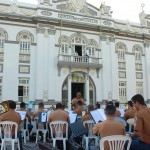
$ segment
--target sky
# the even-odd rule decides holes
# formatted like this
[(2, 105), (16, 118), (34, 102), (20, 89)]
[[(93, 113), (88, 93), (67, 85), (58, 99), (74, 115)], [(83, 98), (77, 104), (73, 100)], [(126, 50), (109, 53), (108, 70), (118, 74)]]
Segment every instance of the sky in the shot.
[[(99, 8), (99, 7), (101, 3), (101, 2), (105, 2), (105, 4), (111, 6), (111, 10), (113, 11), (112, 17), (116, 19), (119, 19), (127, 21), (127, 20), (131, 22), (135, 22), (139, 23), (139, 14), (142, 10), (141, 4), (144, 4), (145, 5), (144, 8), (143, 8), (146, 14), (150, 14), (150, 0), (87, 0), (85, 1), (93, 5), (98, 8)], [(37, 3), (37, 0), (17, 0), (20, 1), (28, 3)]]

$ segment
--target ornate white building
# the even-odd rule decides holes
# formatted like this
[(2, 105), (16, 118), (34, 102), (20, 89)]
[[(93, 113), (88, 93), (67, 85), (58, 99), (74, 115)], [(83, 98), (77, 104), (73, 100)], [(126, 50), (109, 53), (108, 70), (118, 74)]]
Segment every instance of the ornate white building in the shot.
[(87, 104), (91, 103), (102, 102), (108, 99), (117, 100), (123, 103), (130, 99), (134, 94), (138, 93), (143, 94), (146, 100), (150, 99), (150, 26), (150, 15), (145, 14), (143, 10), (140, 14), (140, 24), (132, 23), (128, 21), (118, 20), (112, 18), (112, 12), (110, 7), (103, 4), (100, 10), (82, 0), (39, 0), (38, 5), (24, 3), (13, 1), (0, 0), (0, 93), (1, 101), (12, 99), (19, 101), (31, 101), (42, 100), (46, 102), (49, 101), (50, 103), (61, 101), (70, 107), (71, 99), (76, 96), (76, 92), (80, 91), (87, 102)]

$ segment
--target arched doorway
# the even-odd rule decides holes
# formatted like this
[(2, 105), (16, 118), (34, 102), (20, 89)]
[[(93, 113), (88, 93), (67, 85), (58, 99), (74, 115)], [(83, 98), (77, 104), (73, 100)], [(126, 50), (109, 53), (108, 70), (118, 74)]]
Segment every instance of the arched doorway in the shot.
[[(75, 97), (77, 92), (81, 92), (82, 93), (82, 97), (87, 101), (87, 104), (91, 104), (95, 105), (96, 101), (96, 90), (95, 85), (93, 81), (90, 77), (91, 76), (87, 76), (87, 74), (82, 72), (75, 72), (71, 73), (71, 78), (68, 76), (64, 81), (62, 88), (62, 103), (67, 107), (69, 106), (68, 102), (72, 102), (70, 101)], [(69, 87), (72, 89), (68, 89), (68, 85), (69, 81), (68, 83), (68, 78), (71, 79), (70, 85)], [(68, 95), (71, 95), (71, 100), (69, 100)]]

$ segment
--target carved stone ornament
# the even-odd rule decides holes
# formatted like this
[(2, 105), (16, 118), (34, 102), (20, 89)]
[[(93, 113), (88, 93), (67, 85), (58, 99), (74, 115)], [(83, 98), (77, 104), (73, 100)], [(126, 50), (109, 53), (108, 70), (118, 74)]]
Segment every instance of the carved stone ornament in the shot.
[(18, 11), (18, 7), (16, 3), (14, 3), (10, 6), (11, 8), (11, 12), (13, 13), (17, 13)]
[(72, 5), (79, 14), (80, 10), (84, 8), (85, 4), (85, 0), (69, 0), (69, 3), (73, 4)]

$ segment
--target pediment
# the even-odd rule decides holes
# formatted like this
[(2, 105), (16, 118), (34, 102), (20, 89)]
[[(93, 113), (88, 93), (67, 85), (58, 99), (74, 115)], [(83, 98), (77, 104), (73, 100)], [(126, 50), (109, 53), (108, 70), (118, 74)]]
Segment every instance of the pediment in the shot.
[(59, 2), (58, 3), (57, 5), (56, 3), (56, 9), (57, 9), (61, 10), (63, 7), (63, 12), (72, 13), (77, 13), (83, 15), (92, 16), (96, 16), (94, 17), (98, 16), (98, 10), (99, 12), (98, 8), (95, 7), (85, 2), (86, 3), (81, 3), (83, 4), (79, 7), (76, 6), (75, 3), (72, 3), (72, 0), (68, 1), (64, 1), (63, 4)]

